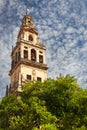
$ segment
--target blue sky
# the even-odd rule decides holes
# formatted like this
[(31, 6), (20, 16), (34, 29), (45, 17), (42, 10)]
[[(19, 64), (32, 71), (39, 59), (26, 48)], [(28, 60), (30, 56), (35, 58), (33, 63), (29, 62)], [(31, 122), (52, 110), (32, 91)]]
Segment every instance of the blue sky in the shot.
[(21, 23), (21, 20), (25, 14), (26, 8), (29, 8), (30, 12), (29, 14), (33, 17), (34, 21), (34, 23), (39, 34), (40, 39), (42, 43), (46, 46), (47, 50), (47, 63), (49, 68), (47, 74), (48, 77), (52, 77), (53, 78), (57, 77), (61, 72), (62, 75), (71, 74), (69, 75), (74, 76), (78, 79), (78, 83), (84, 88), (87, 88), (87, 0), (36, 0), (0, 0), (0, 98), (5, 95), (5, 90), (6, 84), (10, 83), (8, 74), (10, 69), (10, 55), (12, 47), (12, 44), (14, 47), (17, 39), (17, 37), (18, 31), (20, 27)]

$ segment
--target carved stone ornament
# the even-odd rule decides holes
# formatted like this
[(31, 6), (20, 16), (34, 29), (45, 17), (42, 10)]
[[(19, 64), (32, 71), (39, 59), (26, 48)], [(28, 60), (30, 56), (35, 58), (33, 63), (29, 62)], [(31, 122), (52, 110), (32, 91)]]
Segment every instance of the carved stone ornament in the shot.
[(36, 71), (34, 70), (32, 70), (32, 75), (36, 75)]

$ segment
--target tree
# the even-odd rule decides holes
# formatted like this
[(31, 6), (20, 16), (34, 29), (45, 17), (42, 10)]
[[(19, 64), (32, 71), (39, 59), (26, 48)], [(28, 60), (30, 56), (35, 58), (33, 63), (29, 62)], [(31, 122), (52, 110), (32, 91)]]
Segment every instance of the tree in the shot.
[(43, 84), (44, 91), (43, 92), (43, 97), (46, 103), (46, 105), (48, 109), (51, 113), (57, 117), (57, 127), (60, 129), (69, 130), (77, 128), (79, 128), (84, 125), (86, 128), (87, 124), (87, 108), (86, 110), (87, 102), (86, 104), (87, 98), (87, 90), (85, 90), (79, 87), (79, 86), (76, 79), (73, 77), (71, 77), (68, 75), (64, 77), (62, 76), (58, 77), (56, 80), (52, 79), (50, 79), (46, 80)]
[[(18, 130), (16, 129), (24, 130), (43, 129), (52, 129), (49, 127), (53, 127), (56, 130), (56, 126), (55, 121), (56, 123), (56, 117), (51, 114), (47, 109), (45, 105), (45, 101), (38, 98), (38, 93), (40, 93), (38, 87), (34, 87), (39, 84), (40, 86), (40, 83), (39, 82), (35, 83), (32, 83), (32, 87), (30, 88), (28, 83), (28, 87), (27, 92), (25, 89), (21, 95), (21, 98), (17, 98), (13, 95), (11, 95), (7, 97), (3, 98), (3, 99), (0, 105), (0, 126), (2, 129), (11, 130)], [(25, 85), (26, 87), (27, 89), (27, 85)], [(31, 87), (31, 84), (30, 85)]]
[(20, 98), (18, 98), (14, 95), (10, 95), (7, 97), (3, 98), (0, 104), (0, 124), (1, 130), (48, 130), (85, 130), (87, 126), (87, 90), (80, 88), (78, 84), (76, 79), (68, 75), (64, 77), (63, 76), (57, 77), (55, 80), (50, 78), (48, 79), (42, 83), (38, 81), (36, 82), (30, 82), (23, 86), (23, 92), (20, 94)]
[(22, 114), (24, 114), (24, 110), (26, 109), (26, 104), (25, 104), (20, 100), (22, 99), (16, 99), (18, 98), (14, 95), (9, 95), (11, 96), (5, 97), (3, 98), (1, 103), (0, 106), (0, 127), (7, 130), (11, 128), (12, 124), (10, 123), (12, 123), (12, 119), (19, 116), (20, 117), (22, 117)]
[(29, 83), (24, 86), (23, 87), (23, 93), (21, 95), (22, 100), (27, 103), (30, 109), (30, 112), (32, 116), (31, 117), (32, 123), (34, 127), (33, 129), (45, 129), (45, 127), (49, 126), (49, 129), (51, 129), (51, 126), (55, 127), (56, 130), (56, 123), (55, 125), (56, 119), (57, 118), (48, 111), (46, 106), (45, 105), (45, 100), (41, 98), (40, 98), (43, 92), (43, 87), (42, 85), (43, 83), (37, 81), (36, 83), (32, 82)]

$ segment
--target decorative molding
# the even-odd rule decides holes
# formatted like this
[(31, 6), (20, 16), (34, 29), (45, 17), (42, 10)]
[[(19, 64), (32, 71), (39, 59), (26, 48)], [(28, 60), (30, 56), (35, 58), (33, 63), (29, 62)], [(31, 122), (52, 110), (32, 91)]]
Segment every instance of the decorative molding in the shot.
[(12, 74), (16, 69), (18, 67), (23, 64), (29, 66), (37, 68), (44, 70), (47, 70), (48, 68), (46, 64), (44, 64), (37, 62), (26, 59), (22, 58), (21, 57), (20, 61), (17, 62), (14, 67), (10, 70), (9, 75), (13, 75)]

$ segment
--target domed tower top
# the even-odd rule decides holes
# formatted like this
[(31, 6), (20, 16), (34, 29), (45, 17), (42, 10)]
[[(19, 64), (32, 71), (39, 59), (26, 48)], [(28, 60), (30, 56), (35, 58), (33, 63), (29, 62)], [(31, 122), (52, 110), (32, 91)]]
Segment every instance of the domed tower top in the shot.
[(22, 20), (22, 26), (30, 27), (34, 28), (34, 22), (31, 16), (28, 15), (28, 10), (26, 10), (26, 14), (24, 16)]
[(26, 11), (26, 13), (23, 18), (22, 21), (22, 22), (18, 35), (18, 41), (21, 40), (22, 36), (23, 38), (24, 33), (29, 32), (33, 34), (38, 35), (38, 33), (34, 26), (34, 22), (32, 17), (28, 15), (28, 11)]

